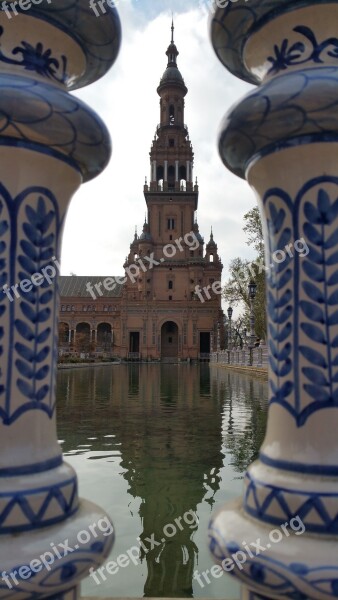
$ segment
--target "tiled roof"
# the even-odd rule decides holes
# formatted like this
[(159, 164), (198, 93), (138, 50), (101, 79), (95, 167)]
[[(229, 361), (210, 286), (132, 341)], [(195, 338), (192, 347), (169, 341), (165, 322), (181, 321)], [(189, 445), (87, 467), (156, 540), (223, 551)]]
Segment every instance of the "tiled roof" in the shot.
[[(72, 276), (60, 276), (59, 281), (60, 297), (82, 297), (94, 299), (93, 297), (87, 289), (87, 284), (90, 283), (97, 298), (102, 297), (115, 297), (116, 298), (121, 297), (122, 293), (123, 285), (117, 283), (112, 291), (107, 291), (103, 285), (100, 286), (102, 296), (98, 292), (95, 288), (95, 284), (103, 283), (109, 276)], [(117, 279), (121, 281), (124, 277), (117, 277)], [(110, 277), (116, 279), (115, 275)]]

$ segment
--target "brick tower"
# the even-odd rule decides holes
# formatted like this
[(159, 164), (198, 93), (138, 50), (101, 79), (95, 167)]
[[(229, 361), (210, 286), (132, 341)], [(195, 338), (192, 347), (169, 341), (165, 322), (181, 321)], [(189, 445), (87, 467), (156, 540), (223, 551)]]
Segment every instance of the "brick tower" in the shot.
[(174, 27), (172, 24), (172, 38), (167, 51), (168, 63), (157, 90), (160, 97), (160, 122), (156, 130), (150, 153), (151, 177), (144, 189), (147, 212), (141, 235), (135, 233), (124, 266), (126, 276), (114, 279), (110, 276), (94, 277), (60, 277), (61, 296), (60, 335), (62, 351), (101, 355), (113, 355), (122, 359), (145, 360), (150, 359), (168, 361), (207, 359), (211, 350), (216, 349), (218, 329), (222, 330), (223, 318), (221, 307), (221, 284), (222, 264), (212, 232), (206, 248), (197, 223), (198, 184), (193, 182), (193, 170), (194, 154), (184, 116), (185, 100), (188, 91), (177, 65), (178, 50), (174, 42)]
[[(138, 353), (144, 358), (149, 357), (165, 359), (189, 358), (196, 359), (209, 353), (212, 336), (216, 339), (217, 324), (222, 319), (221, 296), (211, 292), (204, 296), (205, 303), (196, 295), (196, 286), (204, 287), (220, 281), (223, 267), (212, 234), (204, 257), (204, 241), (200, 234), (196, 216), (199, 192), (197, 182), (193, 182), (194, 153), (185, 121), (185, 98), (188, 91), (177, 65), (178, 50), (174, 42), (174, 25), (172, 24), (171, 42), (167, 50), (168, 63), (157, 90), (160, 97), (160, 122), (156, 130), (150, 153), (150, 182), (144, 185), (144, 194), (147, 207), (147, 215), (141, 236), (135, 235), (125, 265), (127, 280), (124, 291), (123, 340), (127, 353)], [(139, 312), (143, 306), (143, 324), (140, 331)], [(135, 265), (140, 267), (136, 273)]]

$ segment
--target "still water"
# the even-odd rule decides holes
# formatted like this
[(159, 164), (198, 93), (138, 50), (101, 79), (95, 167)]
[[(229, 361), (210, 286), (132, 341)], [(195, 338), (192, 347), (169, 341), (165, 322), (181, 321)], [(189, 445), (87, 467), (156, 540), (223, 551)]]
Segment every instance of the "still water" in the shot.
[(99, 585), (90, 577), (82, 585), (82, 595), (108, 597), (162, 597), (202, 597), (232, 599), (239, 597), (239, 586), (233, 578), (225, 574), (202, 587), (193, 576), (195, 571), (204, 572), (213, 565), (207, 546), (207, 524), (214, 508), (242, 493), (243, 475), (248, 465), (256, 458), (263, 440), (267, 413), (267, 382), (258, 379), (207, 365), (175, 365), (135, 364), (59, 371), (58, 376), (58, 434), (67, 461), (78, 471), (81, 496), (97, 503), (108, 512), (116, 529), (116, 540), (109, 560), (115, 560), (134, 546), (144, 544), (141, 559), (118, 570)]

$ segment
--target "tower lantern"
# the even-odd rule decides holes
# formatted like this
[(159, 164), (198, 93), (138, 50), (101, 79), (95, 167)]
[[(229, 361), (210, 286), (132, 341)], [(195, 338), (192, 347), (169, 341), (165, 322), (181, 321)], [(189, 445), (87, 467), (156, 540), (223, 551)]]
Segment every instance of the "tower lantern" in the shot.
[(177, 65), (177, 58), (179, 53), (174, 41), (174, 26), (172, 22), (172, 33), (171, 42), (167, 50), (168, 62), (167, 67), (160, 81), (157, 91), (160, 97), (160, 122), (157, 128), (150, 155), (151, 159), (150, 191), (193, 191), (193, 150), (189, 138), (188, 129), (184, 122), (185, 97), (188, 91)]

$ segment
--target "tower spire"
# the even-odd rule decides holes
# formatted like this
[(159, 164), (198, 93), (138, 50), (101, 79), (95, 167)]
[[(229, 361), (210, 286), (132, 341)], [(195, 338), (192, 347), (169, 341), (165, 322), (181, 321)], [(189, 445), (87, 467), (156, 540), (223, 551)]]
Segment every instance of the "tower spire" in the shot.
[(174, 27), (173, 14), (172, 16), (172, 21), (171, 32), (172, 30), (171, 44), (174, 44)]

